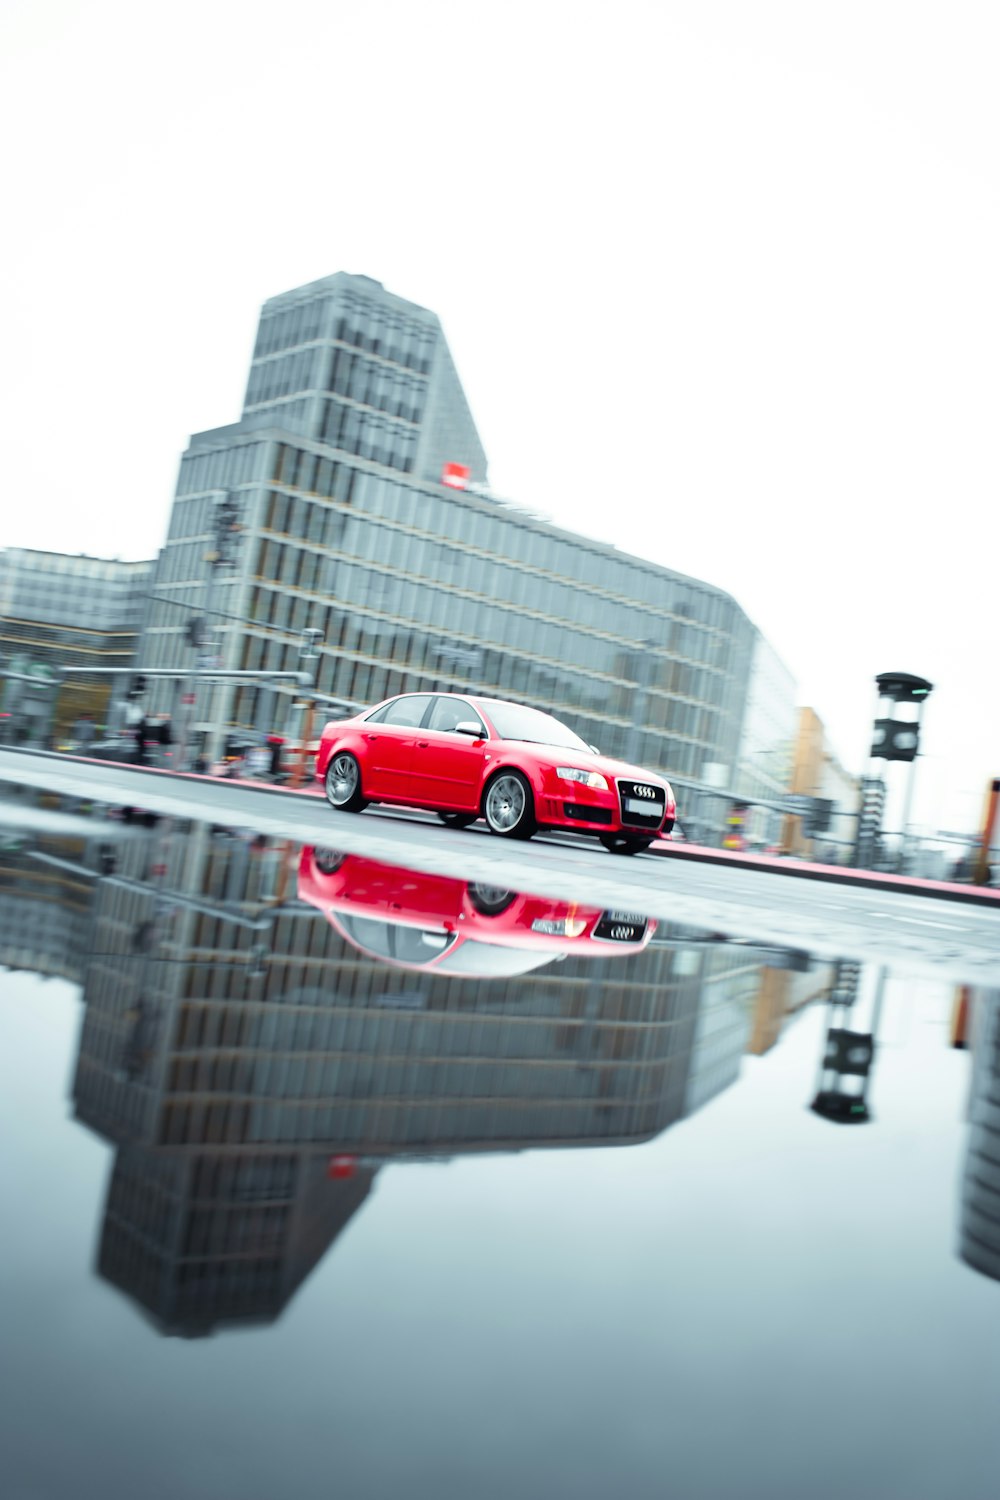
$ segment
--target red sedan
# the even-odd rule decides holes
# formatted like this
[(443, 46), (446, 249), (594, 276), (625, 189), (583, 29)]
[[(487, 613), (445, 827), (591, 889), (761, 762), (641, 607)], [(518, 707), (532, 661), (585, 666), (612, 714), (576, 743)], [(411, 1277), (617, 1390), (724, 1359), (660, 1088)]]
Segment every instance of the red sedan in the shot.
[(421, 873), (333, 850), (306, 847), (299, 858), (298, 899), (322, 910), (341, 936), (362, 952), (398, 967), (435, 971), (452, 976), (492, 978), (517, 976), (564, 956), (608, 958), (641, 951), (655, 932), (658, 923), (639, 914), (581, 906), (430, 873)]
[(417, 693), (392, 698), (349, 719), (325, 725), (316, 759), (316, 773), (333, 808), (358, 812), (371, 802), (433, 810), (450, 825), (463, 827), (482, 817), (496, 835), (529, 839), (540, 827), (594, 834), (612, 851), (633, 854), (671, 831), (677, 813), (672, 789), (663, 777), (602, 756), (557, 719), (539, 710), (498, 700), (449, 694)]

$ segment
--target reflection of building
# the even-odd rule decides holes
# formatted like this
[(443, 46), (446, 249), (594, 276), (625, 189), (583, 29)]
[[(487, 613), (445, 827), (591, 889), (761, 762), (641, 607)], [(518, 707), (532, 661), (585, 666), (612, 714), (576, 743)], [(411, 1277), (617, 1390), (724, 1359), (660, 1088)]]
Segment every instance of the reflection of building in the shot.
[(325, 1156), (305, 1153), (180, 1154), (127, 1146), (118, 1150), (108, 1192), (98, 1257), (99, 1273), (145, 1308), (163, 1332), (195, 1337), (209, 1333), (219, 1324), (274, 1320), (367, 1197), (374, 1173), (357, 1171), (347, 1180), (330, 1180)]
[[(621, 549), (574, 536), (488, 495), (440, 483), (445, 458), (468, 467), (473, 482), (486, 476), (484, 458), (436, 317), (365, 278), (336, 275), (272, 300), (264, 308), (241, 422), (195, 436), (184, 458), (141, 662), (150, 667), (177, 667), (194, 662), (184, 636), (189, 618), (206, 610), (221, 632), (214, 651), (230, 669), (296, 670), (302, 629), (322, 631), (317, 688), (346, 701), (365, 704), (401, 691), (466, 686), (484, 694), (525, 700), (570, 718), (583, 736), (609, 754), (628, 754), (677, 778), (699, 778), (706, 762), (735, 764), (755, 630), (734, 601), (720, 590), (640, 559), (644, 537), (622, 534)], [(197, 704), (200, 725), (270, 729), (285, 722), (288, 701), (271, 687), (220, 685)], [(210, 584), (207, 557), (217, 555), (218, 502), (227, 490), (236, 497), (240, 523), (230, 569)], [(168, 706), (170, 687), (160, 684), (154, 706)]]
[(765, 967), (761, 972), (761, 980), (754, 1007), (753, 1026), (746, 1050), (753, 1055), (762, 1055), (770, 1050), (779, 1039), (787, 1019), (814, 1002), (829, 997), (836, 975), (836, 966), (828, 963), (810, 965), (802, 971)]
[[(177, 842), (125, 846), (117, 874), (99, 881), (74, 1094), (77, 1116), (120, 1147), (109, 1190), (99, 1261), (101, 1272), (140, 1302), (165, 1330), (193, 1334), (223, 1322), (275, 1316), (361, 1203), (381, 1163), (473, 1152), (640, 1142), (661, 1131), (735, 1079), (747, 1033), (755, 972), (742, 955), (667, 944), (608, 962), (566, 959), (521, 979), (469, 980), (389, 968), (360, 955), (312, 908), (269, 906), (279, 851), (194, 829)], [(327, 1181), (329, 1160), (348, 1155), (346, 1179)], [(145, 879), (145, 866), (165, 874), (154, 885)]]
[(987, 1276), (1000, 1280), (1000, 990), (976, 991), (971, 1093), (969, 1108), (970, 1127), (962, 1192), (960, 1235), (960, 1256), (968, 1265)]
[[(171, 905), (172, 898), (122, 874), (100, 884), (75, 1094), (79, 1116), (113, 1138), (179, 1148), (280, 1143), (370, 1154), (515, 1148), (520, 1145), (642, 1139), (664, 1127), (682, 1108), (699, 983), (673, 971), (671, 951), (650, 949), (611, 964), (569, 958), (522, 980), (446, 977), (394, 969), (362, 956), (311, 908), (287, 912), (274, 920), (267, 966), (254, 968), (249, 950), (256, 937), (223, 917)], [(182, 857), (204, 896), (224, 884), (228, 847), (194, 835), (185, 838)]]
[[(81, 983), (86, 960), (94, 881), (90, 874), (54, 864), (45, 864), (21, 852), (0, 852), (0, 964), (11, 969), (22, 969)], [(78, 853), (52, 841), (53, 847), (65, 853)]]
[[(55, 710), (56, 735), (66, 735), (80, 714), (90, 712), (99, 723), (105, 719), (113, 678), (101, 674), (102, 669), (129, 667), (134, 652), (154, 564), (148, 561), (130, 562), (23, 549), (10, 549), (0, 554), (0, 652), (9, 666), (25, 672), (29, 663), (52, 667), (96, 668), (94, 676), (69, 678), (60, 687)], [(13, 704), (19, 696), (16, 683), (7, 687)]]

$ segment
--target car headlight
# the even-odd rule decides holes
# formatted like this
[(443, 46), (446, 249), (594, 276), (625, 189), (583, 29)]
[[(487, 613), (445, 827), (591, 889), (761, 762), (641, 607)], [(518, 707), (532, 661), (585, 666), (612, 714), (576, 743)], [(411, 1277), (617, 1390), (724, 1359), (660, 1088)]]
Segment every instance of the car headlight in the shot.
[(556, 773), (559, 778), (577, 782), (597, 789), (608, 790), (608, 783), (605, 777), (599, 773), (570, 767), (557, 767)]
[(585, 930), (587, 925), (584, 919), (567, 917), (563, 919), (537, 919), (532, 922), (532, 930), (544, 934), (574, 938), (582, 934)]

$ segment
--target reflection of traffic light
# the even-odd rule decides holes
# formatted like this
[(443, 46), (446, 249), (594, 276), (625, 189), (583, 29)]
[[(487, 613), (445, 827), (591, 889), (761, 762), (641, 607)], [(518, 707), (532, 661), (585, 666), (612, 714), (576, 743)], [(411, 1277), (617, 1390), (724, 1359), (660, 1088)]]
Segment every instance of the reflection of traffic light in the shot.
[(141, 674), (137, 674), (132, 680), (126, 696), (129, 701), (133, 701), (143, 696), (147, 688), (147, 679), (145, 675)]
[(205, 620), (200, 617), (193, 617), (188, 620), (186, 628), (186, 638), (189, 645), (199, 649), (205, 642)]

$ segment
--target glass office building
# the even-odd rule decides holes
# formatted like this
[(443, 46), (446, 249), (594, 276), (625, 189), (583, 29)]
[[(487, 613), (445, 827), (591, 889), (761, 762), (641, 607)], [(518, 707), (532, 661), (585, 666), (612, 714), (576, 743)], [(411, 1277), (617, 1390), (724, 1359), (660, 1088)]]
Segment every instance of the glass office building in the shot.
[[(185, 634), (190, 617), (203, 617), (213, 632), (208, 660), (229, 670), (276, 672), (298, 670), (303, 630), (321, 632), (317, 691), (360, 706), (402, 691), (456, 688), (524, 701), (561, 715), (602, 752), (632, 757), (681, 781), (699, 779), (710, 761), (735, 767), (757, 631), (739, 606), (723, 591), (632, 555), (623, 534), (622, 550), (565, 531), (488, 494), (484, 454), (437, 319), (364, 278), (337, 275), (272, 300), (264, 308), (241, 422), (194, 436), (185, 454), (139, 666), (192, 667), (198, 659)], [(221, 683), (199, 693), (194, 724), (217, 740), (229, 728), (279, 732), (286, 727), (291, 688)], [(219, 502), (228, 495), (239, 529), (227, 533), (225, 566), (220, 565)], [(173, 708), (181, 688), (158, 686), (155, 709)], [(471, 490), (441, 482), (448, 465)]]
[[(57, 739), (67, 737), (80, 714), (91, 713), (99, 723), (105, 719), (115, 682), (110, 669), (121, 670), (131, 666), (148, 601), (148, 593), (155, 564), (151, 561), (126, 561), (29, 549), (9, 549), (0, 553), (0, 656), (10, 671), (28, 672), (32, 664), (53, 668), (88, 669), (85, 675), (69, 676), (61, 683), (55, 703), (52, 728)], [(4, 707), (17, 719), (20, 694), (15, 682), (4, 696)]]

